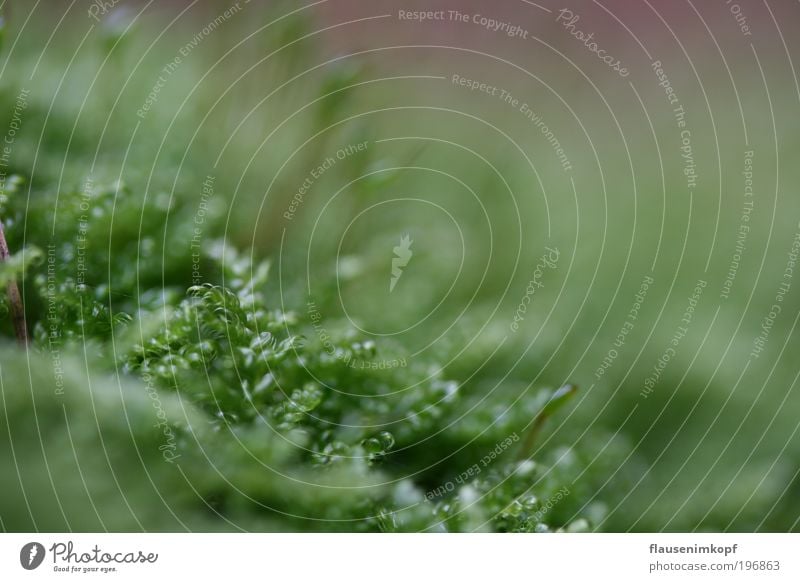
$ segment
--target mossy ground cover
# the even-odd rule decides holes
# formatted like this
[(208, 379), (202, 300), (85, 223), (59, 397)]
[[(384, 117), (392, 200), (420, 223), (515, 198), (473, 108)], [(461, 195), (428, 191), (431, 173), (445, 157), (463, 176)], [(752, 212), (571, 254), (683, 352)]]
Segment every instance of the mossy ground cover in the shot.
[[(644, 138), (603, 150), (605, 167), (625, 168), (633, 154), (638, 172), (637, 204), (631, 203), (626, 172), (573, 171), (571, 187), (548, 142), (535, 144), (514, 110), (469, 104), (458, 86), (448, 93), (435, 85), (460, 67), (479, 79), (488, 69), (456, 59), (442, 63), (420, 60), (412, 70), (374, 58), (322, 58), (326, 49), (314, 18), (276, 5), (233, 14), (189, 45), (220, 10), (210, 5), (162, 35), (168, 12), (118, 13), (99, 19), (84, 40), (85, 20), (69, 15), (67, 27), (38, 12), (23, 29), (24, 11), (7, 14), (0, 92), (0, 133), (13, 127), (13, 144), (1, 160), (0, 215), (11, 256), (0, 267), (0, 285), (16, 281), (24, 304), (28, 343), (16, 341), (13, 300), (2, 302), (0, 365), (0, 527), (6, 530), (489, 531), (513, 532), (797, 528), (797, 448), (792, 443), (793, 366), (756, 361), (749, 372), (771, 378), (758, 409), (723, 358), (738, 358), (744, 348), (728, 351), (731, 329), (714, 327), (716, 316), (701, 300), (684, 343), (645, 400), (640, 389), (671, 339), (700, 276), (712, 287), (724, 279), (725, 249), (705, 272), (702, 248), (709, 229), (692, 229), (692, 245), (683, 240), (688, 211), (676, 202), (659, 213), (663, 183)], [(757, 329), (770, 296), (732, 294), (719, 321), (742, 318), (740, 336)], [(795, 225), (784, 221), (767, 231), (764, 215), (754, 216), (748, 244), (789, 243)], [(484, 116), (512, 132), (537, 163), (536, 180), (517, 150), (476, 118)], [(690, 210), (706, 225), (716, 221), (716, 205), (699, 200)], [(731, 443), (758, 443), (759, 454), (740, 459)], [(571, 154), (570, 171), (589, 165), (586, 151)], [(766, 262), (765, 274), (781, 274), (784, 259)], [(793, 342), (787, 319), (773, 329)], [(586, 117), (612, 136), (595, 109)], [(529, 106), (547, 112), (543, 92)], [(698, 144), (698, 164), (713, 157)], [(623, 327), (634, 306), (637, 324)], [(568, 122), (550, 111), (547, 123)], [(393, 207), (399, 197), (417, 205)]]

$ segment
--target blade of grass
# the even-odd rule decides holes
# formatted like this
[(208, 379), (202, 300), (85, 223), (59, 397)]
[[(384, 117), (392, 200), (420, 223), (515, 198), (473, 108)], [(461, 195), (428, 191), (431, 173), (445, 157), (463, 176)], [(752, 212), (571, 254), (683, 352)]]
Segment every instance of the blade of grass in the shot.
[(570, 400), (577, 390), (577, 385), (567, 384), (552, 392), (547, 401), (534, 418), (530, 427), (520, 448), (519, 459), (529, 458), (531, 455), (538, 436), (544, 423), (549, 418)]

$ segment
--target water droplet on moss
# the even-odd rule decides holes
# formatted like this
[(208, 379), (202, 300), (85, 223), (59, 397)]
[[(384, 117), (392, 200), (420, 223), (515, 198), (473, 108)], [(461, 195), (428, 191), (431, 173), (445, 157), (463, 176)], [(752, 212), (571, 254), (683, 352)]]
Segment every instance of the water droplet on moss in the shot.
[(395, 443), (394, 437), (391, 433), (387, 431), (383, 431), (377, 437), (384, 451), (388, 451), (394, 447)]
[(372, 455), (378, 454), (383, 451), (383, 447), (380, 440), (376, 438), (370, 438), (365, 440), (362, 444), (366, 453)]

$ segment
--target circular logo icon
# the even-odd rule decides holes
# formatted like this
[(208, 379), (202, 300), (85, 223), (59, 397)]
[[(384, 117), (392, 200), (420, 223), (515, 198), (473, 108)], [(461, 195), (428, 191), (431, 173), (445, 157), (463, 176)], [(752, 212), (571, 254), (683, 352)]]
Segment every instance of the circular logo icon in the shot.
[(23, 546), (20, 552), (20, 562), (23, 568), (27, 570), (32, 570), (41, 565), (45, 557), (45, 549), (43, 545), (37, 542), (30, 542)]

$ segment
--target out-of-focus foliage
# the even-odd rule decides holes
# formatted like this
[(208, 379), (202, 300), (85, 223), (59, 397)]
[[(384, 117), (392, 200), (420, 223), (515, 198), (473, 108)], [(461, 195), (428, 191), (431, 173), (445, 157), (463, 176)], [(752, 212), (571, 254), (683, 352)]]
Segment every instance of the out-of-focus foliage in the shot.
[[(668, 181), (641, 118), (618, 115), (630, 141), (623, 144), (592, 93), (577, 95), (575, 80), (560, 67), (550, 77), (586, 125), (578, 127), (559, 101), (528, 79), (512, 93), (529, 101), (559, 133), (577, 169), (567, 178), (552, 158), (552, 148), (512, 109), (449, 84), (453, 71), (491, 79), (506, 69), (450, 53), (443, 62), (414, 61), (413, 70), (375, 70), (378, 55), (336, 59), (322, 66), (325, 35), (309, 35), (316, 23), (306, 10), (272, 21), (297, 7), (290, 3), (250, 3), (246, 17), (227, 21), (171, 73), (150, 109), (138, 116), (162, 70), (219, 10), (214, 3), (164, 32), (164, 11), (136, 15), (121, 5), (84, 37), (86, 14), (70, 15), (52, 37), (20, 32), (22, 9), (0, 28), (5, 56), (14, 45), (0, 84), (0, 131), (6, 128), (22, 91), (27, 101), (0, 195), (0, 215), (14, 260), (0, 268), (0, 280), (18, 279), (33, 340), (26, 350), (15, 346), (9, 316), (0, 320), (0, 529), (11, 530), (515, 531), (789, 529), (798, 527), (798, 487), (792, 366), (761, 359), (747, 372), (769, 377), (757, 406), (735, 367), (771, 301), (770, 293), (734, 293), (719, 313), (700, 305), (693, 328), (652, 398), (640, 399), (641, 384), (668, 343), (698, 276), (708, 277), (710, 289), (722, 279), (734, 238), (720, 230), (708, 272), (704, 250), (717, 220), (716, 200), (705, 192), (690, 205), (680, 197), (680, 156), (664, 156)], [(755, 213), (737, 284), (742, 291), (751, 277), (781, 277), (785, 259), (758, 264), (756, 250), (790, 242), (795, 228), (780, 209), (773, 225), (765, 206)], [(696, 122), (698, 166), (715, 170), (718, 157), (739, 168), (741, 153), (699, 142), (735, 129), (738, 106), (717, 110), (717, 128)], [(508, 327), (544, 245), (559, 245), (562, 257), (514, 335)], [(426, 206), (398, 207), (342, 234), (364, 207), (414, 194), (455, 210), (463, 241)], [(401, 341), (358, 333), (339, 308), (339, 293), (356, 297), (362, 320), (395, 326), (435, 313)], [(290, 223), (282, 217), (309, 171), (346, 144), (369, 142), (369, 148), (317, 179)], [(656, 280), (615, 365), (596, 376), (646, 272)], [(388, 304), (385, 299), (392, 248), (410, 228), (415, 256)], [(485, 118), (508, 132), (536, 164), (536, 180), (521, 152), (477, 120)], [(601, 159), (572, 139), (583, 131), (604, 136)], [(765, 165), (774, 136), (751, 132)], [(656, 130), (674, 138), (672, 111), (660, 119), (652, 108)], [(794, 346), (788, 317), (775, 324), (773, 339), (787, 334), (787, 355)], [(54, 31), (56, 23), (37, 13), (28, 26)], [(663, 104), (662, 89), (652, 82), (655, 97), (640, 85), (644, 100)], [(390, 141), (376, 148), (375, 139), (417, 135), (425, 141)], [(312, 254), (309, 232), (326, 206)], [(490, 157), (491, 165), (453, 144), (465, 144)], [(210, 201), (199, 198), (210, 175), (215, 189)], [(556, 391), (567, 380), (580, 386), (576, 393)], [(408, 356), (436, 336), (422, 358)], [(350, 187), (328, 207), (333, 193), (348, 182)], [(797, 131), (785, 117), (780, 131)], [(726, 200), (722, 213), (740, 209)]]

